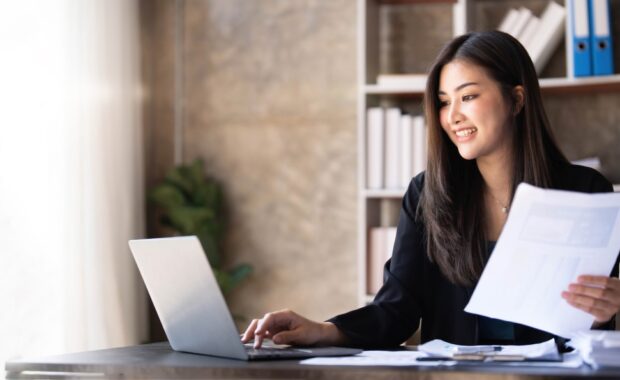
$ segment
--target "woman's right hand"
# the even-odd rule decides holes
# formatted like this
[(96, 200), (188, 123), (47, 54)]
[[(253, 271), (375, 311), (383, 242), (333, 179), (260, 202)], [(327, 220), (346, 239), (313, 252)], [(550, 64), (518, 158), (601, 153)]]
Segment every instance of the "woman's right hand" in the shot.
[(268, 313), (261, 319), (253, 319), (240, 340), (245, 344), (254, 338), (254, 348), (260, 348), (264, 339), (269, 337), (275, 344), (282, 344), (306, 346), (341, 345), (345, 344), (346, 338), (334, 324), (329, 322), (316, 322), (303, 317), (290, 310), (282, 310)]

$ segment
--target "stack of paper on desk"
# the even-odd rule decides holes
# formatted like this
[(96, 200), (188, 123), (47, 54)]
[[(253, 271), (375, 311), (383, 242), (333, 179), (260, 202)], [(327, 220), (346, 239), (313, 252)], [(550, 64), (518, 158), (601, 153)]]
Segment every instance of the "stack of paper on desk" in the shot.
[(418, 350), (427, 354), (429, 360), (434, 358), (458, 360), (485, 361), (562, 361), (562, 358), (553, 339), (539, 344), (523, 345), (482, 345), (466, 346), (453, 344), (437, 339), (418, 346)]
[(595, 368), (602, 367), (620, 367), (620, 331), (600, 331), (592, 330), (578, 333), (575, 337), (568, 342), (568, 345), (578, 350), (584, 361)]
[(569, 305), (561, 296), (561, 292), (568, 289), (569, 284), (583, 274), (609, 276), (620, 250), (620, 193), (589, 194), (536, 188), (526, 184), (520, 184), (516, 192), (506, 224), (465, 311), (530, 326), (570, 339), (577, 331), (588, 330), (594, 321), (593, 316)]
[[(568, 368), (577, 368), (582, 365), (582, 360), (578, 353), (565, 354), (561, 357), (553, 340), (538, 344), (519, 346), (465, 346), (455, 345), (439, 340), (433, 340), (418, 347), (418, 351), (409, 348), (393, 351), (365, 351), (354, 356), (338, 357), (321, 357), (303, 360), (301, 364), (311, 365), (346, 366), (453, 366), (459, 363), (469, 364), (474, 363), (508, 366), (516, 366)], [(482, 359), (474, 359), (470, 360), (460, 359), (459, 355), (466, 354), (470, 355), (480, 352), (485, 353), (486, 357)]]

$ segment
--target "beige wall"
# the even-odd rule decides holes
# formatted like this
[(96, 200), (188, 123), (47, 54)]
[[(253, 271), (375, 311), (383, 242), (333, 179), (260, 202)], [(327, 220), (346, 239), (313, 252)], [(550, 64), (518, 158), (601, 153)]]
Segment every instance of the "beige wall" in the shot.
[[(182, 36), (182, 73), (183, 159), (187, 162), (198, 156), (205, 159), (208, 174), (223, 182), (229, 219), (229, 224), (224, 251), (231, 264), (245, 262), (255, 267), (253, 276), (230, 296), (233, 313), (248, 317), (260, 316), (269, 310), (290, 307), (313, 318), (323, 319), (356, 306), (356, 171), (356, 8), (353, 0), (324, 1), (316, 0), (206, 1), (181, 1), (179, 31)], [(151, 83), (151, 102), (147, 110), (151, 115), (149, 182), (157, 180), (172, 163), (172, 122), (174, 59), (175, 1), (145, 2), (146, 47), (151, 46), (147, 83)]]

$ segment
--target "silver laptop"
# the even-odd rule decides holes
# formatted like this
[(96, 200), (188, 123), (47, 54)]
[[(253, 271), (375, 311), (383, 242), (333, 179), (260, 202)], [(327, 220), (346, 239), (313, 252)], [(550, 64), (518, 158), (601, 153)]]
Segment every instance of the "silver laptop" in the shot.
[(170, 344), (174, 350), (243, 360), (303, 358), (321, 356), (337, 356), (352, 355), (362, 352), (357, 349), (334, 347), (307, 348), (303, 347), (267, 347), (256, 349), (241, 342), (239, 334), (199, 241), (195, 236), (167, 238), (136, 240), (129, 241), (129, 245)]

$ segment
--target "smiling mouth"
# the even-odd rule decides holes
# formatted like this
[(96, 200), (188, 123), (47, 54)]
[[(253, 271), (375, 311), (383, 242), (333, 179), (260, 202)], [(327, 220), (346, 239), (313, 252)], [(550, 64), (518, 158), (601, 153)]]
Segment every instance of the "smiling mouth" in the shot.
[(465, 137), (469, 136), (477, 131), (477, 128), (468, 128), (470, 129), (465, 129), (457, 131), (454, 133), (459, 137)]

